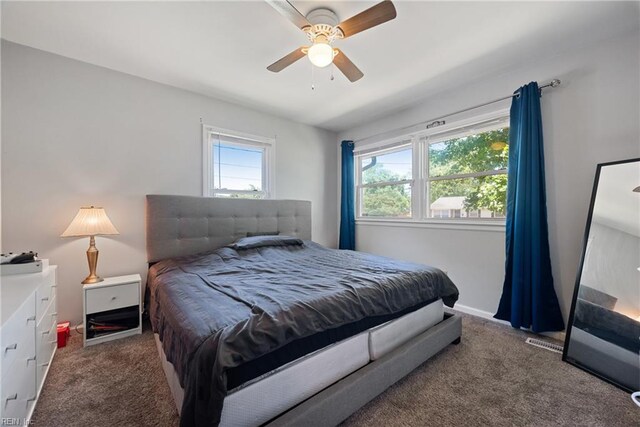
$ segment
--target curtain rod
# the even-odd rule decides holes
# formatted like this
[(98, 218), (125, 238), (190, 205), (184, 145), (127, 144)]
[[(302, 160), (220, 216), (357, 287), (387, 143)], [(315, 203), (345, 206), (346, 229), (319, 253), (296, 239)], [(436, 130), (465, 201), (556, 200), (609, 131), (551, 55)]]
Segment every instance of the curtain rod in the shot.
[[(395, 134), (404, 130), (408, 130), (417, 127), (415, 126), (425, 125), (425, 129), (428, 129), (446, 124), (442, 119), (472, 110), (476, 109), (515, 97), (519, 96), (519, 92), (486, 102), (443, 115), (430, 120), (421, 122), (381, 133), (369, 136), (355, 141), (360, 142), (373, 138), (393, 133)], [(561, 84), (561, 80), (557, 79), (550, 80), (550, 82), (539, 87), (540, 90), (546, 88), (555, 88)]]

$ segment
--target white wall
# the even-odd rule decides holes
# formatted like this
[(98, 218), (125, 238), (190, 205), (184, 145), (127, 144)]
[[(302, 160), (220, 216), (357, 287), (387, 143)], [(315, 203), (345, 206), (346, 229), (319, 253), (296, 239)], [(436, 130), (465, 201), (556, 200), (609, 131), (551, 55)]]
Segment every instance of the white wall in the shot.
[[(563, 84), (556, 89), (546, 90), (542, 99), (542, 108), (545, 144), (548, 214), (552, 263), (556, 289), (566, 320), (570, 307), (595, 170), (597, 163), (640, 156), (640, 58), (640, 36), (634, 33), (533, 63), (524, 63), (508, 72), (434, 96), (413, 107), (388, 117), (378, 118), (364, 125), (340, 133), (338, 140), (349, 139), (359, 140), (373, 135), (435, 118), (439, 116), (506, 95), (532, 80), (544, 83), (559, 77)], [(491, 313), (495, 313), (502, 290), (504, 262), (504, 233), (425, 228), (375, 226), (359, 224), (356, 228), (357, 249), (364, 251), (431, 264), (446, 269), (461, 291), (460, 304)], [(509, 106), (508, 102), (477, 110), (475, 114)], [(470, 116), (469, 113), (447, 118), (448, 122)]]
[(86, 254), (88, 239), (62, 239), (58, 237), (74, 216), (80, 206), (91, 204), (104, 207), (121, 234), (112, 238), (98, 237), (96, 241), (100, 254), (98, 273), (103, 276), (137, 273), (146, 274), (144, 220), (144, 196), (148, 193), (202, 195), (201, 117), (205, 124), (263, 136), (276, 136), (276, 198), (312, 200), (313, 210), (313, 239), (321, 243), (335, 247), (337, 240), (336, 216), (336, 170), (335, 133), (296, 123), (235, 105), (117, 72), (3, 41), (2, 46), (2, 248), (8, 251), (35, 250), (59, 266), (59, 319), (77, 322), (81, 320), (81, 281), (87, 274)]

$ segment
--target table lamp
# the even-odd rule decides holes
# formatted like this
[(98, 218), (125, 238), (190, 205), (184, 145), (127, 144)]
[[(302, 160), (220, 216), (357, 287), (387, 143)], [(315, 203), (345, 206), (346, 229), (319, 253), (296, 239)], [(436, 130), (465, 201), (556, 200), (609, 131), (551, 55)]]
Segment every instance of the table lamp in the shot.
[(61, 237), (90, 237), (90, 245), (87, 251), (87, 256), (89, 267), (89, 275), (82, 282), (82, 284), (89, 284), (104, 281), (96, 273), (98, 256), (99, 252), (95, 245), (95, 235), (118, 235), (119, 233), (111, 222), (103, 208), (91, 206), (89, 207), (81, 207), (72, 222), (62, 234)]

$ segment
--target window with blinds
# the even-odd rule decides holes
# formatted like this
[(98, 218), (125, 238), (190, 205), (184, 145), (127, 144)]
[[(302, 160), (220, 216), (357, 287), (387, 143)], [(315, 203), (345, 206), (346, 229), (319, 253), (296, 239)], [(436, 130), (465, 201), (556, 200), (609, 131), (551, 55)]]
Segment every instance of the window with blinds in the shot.
[(206, 126), (203, 133), (205, 141), (204, 154), (204, 169), (203, 192), (205, 196), (234, 198), (273, 198), (273, 188), (271, 175), (273, 155), (272, 150), (274, 141), (270, 139), (218, 130)]

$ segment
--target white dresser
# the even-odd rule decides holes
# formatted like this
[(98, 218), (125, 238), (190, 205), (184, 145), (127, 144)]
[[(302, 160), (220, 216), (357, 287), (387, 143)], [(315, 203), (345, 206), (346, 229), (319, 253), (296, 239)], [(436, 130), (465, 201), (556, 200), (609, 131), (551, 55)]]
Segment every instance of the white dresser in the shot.
[(15, 425), (27, 425), (31, 416), (57, 346), (56, 274), (57, 266), (50, 266), (46, 262), (41, 273), (0, 276), (0, 302), (1, 306), (0, 343), (1, 386), (0, 417)]

